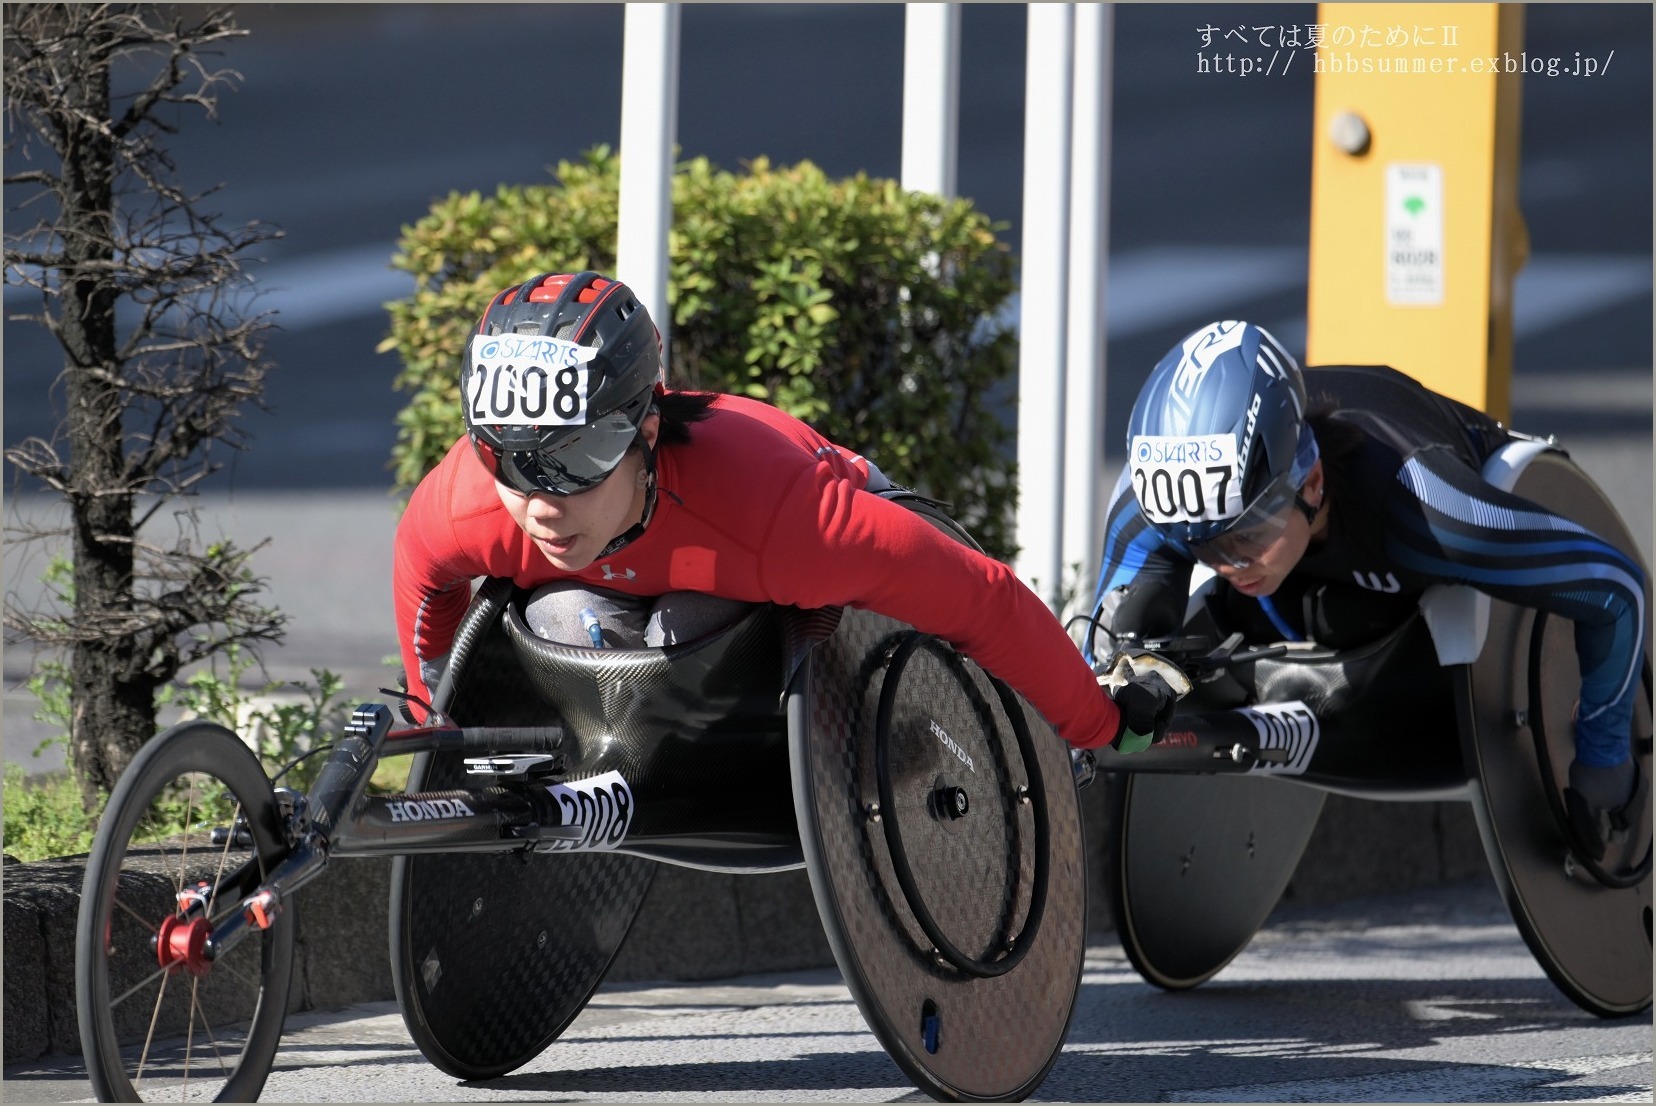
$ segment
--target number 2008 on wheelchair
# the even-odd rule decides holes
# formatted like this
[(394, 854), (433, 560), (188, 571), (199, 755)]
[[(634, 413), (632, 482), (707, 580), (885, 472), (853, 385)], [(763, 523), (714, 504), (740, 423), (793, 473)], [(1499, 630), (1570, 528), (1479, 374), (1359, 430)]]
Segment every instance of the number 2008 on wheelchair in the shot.
[[(89, 1076), (100, 1100), (257, 1099), (276, 1058), (294, 969), (295, 893), (339, 857), (393, 856), (390, 946), (395, 994), (410, 1035), (429, 1061), (460, 1080), (498, 1077), (535, 1059), (572, 1023), (604, 978), (661, 862), (730, 873), (807, 869), (826, 937), (848, 987), (880, 1043), (920, 1089), (943, 1101), (1026, 1098), (1052, 1068), (1070, 1024), (1084, 959), (1086, 886), (1078, 801), (1068, 749), (1032, 707), (942, 642), (872, 612), (757, 606), (731, 626), (684, 644), (632, 650), (580, 648), (538, 639), (523, 622), (523, 594), (507, 580), (487, 580), (472, 599), (426, 725), (398, 726), (386, 705), (360, 706), (307, 793), (274, 788), (253, 754), (230, 730), (200, 720), (177, 725), (145, 745), (115, 788), (89, 859), (76, 938), (77, 1012)], [(366, 785), (381, 757), (413, 755), (408, 794), (370, 795)], [(971, 538), (927, 500), (894, 496), (960, 542)], [(707, 802), (740, 780), (743, 804)]]

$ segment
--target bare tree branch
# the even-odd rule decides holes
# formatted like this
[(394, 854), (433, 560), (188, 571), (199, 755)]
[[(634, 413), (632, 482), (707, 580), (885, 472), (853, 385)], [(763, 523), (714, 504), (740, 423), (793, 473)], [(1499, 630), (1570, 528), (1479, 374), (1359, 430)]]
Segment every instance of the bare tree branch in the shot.
[[(15, 170), (4, 177), (9, 214), (34, 217), (5, 235), (5, 282), (40, 292), (41, 310), (9, 316), (43, 326), (62, 347), (63, 422), (48, 436), (28, 438), (3, 452), (16, 473), (63, 497), (70, 509), (67, 525), (22, 534), (24, 541), (68, 540), (74, 559), (72, 585), (38, 609), (25, 610), (8, 594), (3, 618), (8, 634), (69, 655), (75, 719), (70, 748), (89, 804), (154, 731), (154, 693), (184, 667), (233, 644), (280, 641), (283, 615), (257, 602), (265, 583), (250, 570), (252, 551), (198, 540), (193, 505), (176, 510), (182, 521), (171, 543), (153, 539), (161, 504), (178, 500), (219, 467), (214, 449), (245, 446), (238, 418), (248, 405), (262, 405), (268, 315), (252, 313), (245, 254), (280, 234), (262, 223), (226, 227), (204, 204), (211, 191), (194, 195), (180, 187), (163, 140), (175, 132), (179, 108), (215, 117), (218, 92), (235, 87), (240, 74), (206, 64), (206, 54), (242, 36), (229, 7), (139, 4), (20, 3), (4, 5), (5, 152)], [(138, 500), (148, 495), (158, 500), (135, 519)]]

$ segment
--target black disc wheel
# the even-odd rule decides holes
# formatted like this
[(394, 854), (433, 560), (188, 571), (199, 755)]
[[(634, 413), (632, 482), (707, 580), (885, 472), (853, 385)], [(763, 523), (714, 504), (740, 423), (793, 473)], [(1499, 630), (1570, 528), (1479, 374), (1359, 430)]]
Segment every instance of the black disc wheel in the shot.
[[(1575, 751), (1573, 718), (1581, 689), (1573, 626), (1568, 620), (1492, 601), (1486, 646), (1459, 689), (1463, 748), (1477, 779), (1472, 802), (1491, 869), (1519, 931), (1546, 974), (1572, 1002), (1601, 1017), (1631, 1016), (1648, 1009), (1652, 999), (1651, 803), (1648, 788), (1628, 815), (1631, 825), (1595, 860), (1571, 827), (1562, 797)], [(1519, 476), (1514, 491), (1588, 527), (1637, 560), (1638, 546), (1600, 489), (1563, 454), (1547, 453), (1535, 458)], [(1646, 781), (1651, 773), (1651, 692), (1647, 651), (1642, 687), (1637, 691), (1630, 740), (1632, 755)]]
[[(1520, 639), (1509, 677), (1492, 688), (1475, 682), (1473, 690), (1519, 702), (1499, 714), (1485, 701), (1473, 738), (1480, 787), (1474, 805), (1494, 875), (1520, 932), (1550, 979), (1573, 1003), (1601, 1017), (1627, 1016), (1649, 1009), (1652, 996), (1651, 802), (1647, 789), (1629, 831), (1611, 842), (1601, 859), (1592, 859), (1574, 834), (1563, 810), (1563, 792), (1574, 752), (1571, 721), (1578, 688), (1571, 623), (1505, 607), (1491, 620)], [(1633, 755), (1646, 779), (1651, 771), (1650, 687), (1647, 679), (1635, 709)]]
[(1167, 990), (1190, 989), (1212, 978), (1246, 947), (1277, 903), (1292, 876), (1318, 820), (1325, 796), (1321, 791), (1284, 780), (1243, 775), (1167, 775), (1119, 773), (1111, 779), (1110, 895), (1121, 943), (1132, 965), (1147, 982)]
[(88, 1071), (97, 1098), (104, 1101), (254, 1101), (265, 1083), (280, 1039), (292, 972), (296, 918), (291, 907), (215, 958), (204, 945), (207, 935), (235, 913), (284, 854), (285, 844), (273, 787), (253, 754), (231, 730), (195, 720), (164, 731), (142, 749), (115, 786), (88, 859), (76, 936), (76, 975), (79, 1028)]
[[(391, 890), (391, 951), (394, 988), (409, 1035), (430, 1063), (459, 1080), (494, 1079), (529, 1063), (549, 1047), (578, 1016), (603, 979), (633, 923), (656, 870), (652, 861), (614, 853), (552, 855), (455, 853), (397, 857), (393, 864)], [(459, 755), (422, 756), (410, 778), (410, 788), (437, 790), (466, 784)]]
[[(518, 853), (435, 853), (397, 856), (392, 862), (389, 941), (394, 992), (411, 1039), (433, 1065), (460, 1080), (497, 1078), (530, 1062), (546, 1050), (581, 1012), (617, 956), (654, 877), (656, 863), (638, 857), (605, 852), (558, 855)], [(488, 582), (466, 617), (476, 630), (462, 676), (451, 676), (452, 703), (439, 694), (437, 704), (467, 725), (544, 725), (549, 719), (547, 706), (536, 695), (499, 623), (498, 612), (510, 593), (510, 581)], [(409, 792), (461, 788), (475, 783), (465, 772), (463, 753), (419, 754), (410, 770)]]
[(854, 999), (881, 1045), (922, 1091), (943, 1101), (1020, 1100), (1035, 1092), (1058, 1057), (1078, 996), (1086, 932), (1082, 831), (1068, 748), (1029, 705), (943, 643), (872, 612), (846, 609), (832, 635), (814, 646), (790, 693), (788, 707), (795, 798), (807, 868), (827, 939)]

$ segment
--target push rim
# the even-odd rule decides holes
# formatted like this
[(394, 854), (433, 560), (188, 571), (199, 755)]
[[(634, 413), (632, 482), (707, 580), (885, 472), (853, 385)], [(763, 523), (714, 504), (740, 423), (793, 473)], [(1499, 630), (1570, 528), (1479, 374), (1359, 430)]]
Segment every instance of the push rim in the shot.
[[(1005, 938), (998, 957), (975, 957), (961, 950), (948, 936), (927, 907), (908, 860), (901, 833), (889, 759), (891, 722), (901, 675), (909, 659), (920, 645), (936, 641), (927, 635), (912, 631), (895, 651), (889, 663), (878, 706), (874, 738), (877, 783), (882, 809), (894, 813), (882, 821), (893, 872), (912, 914), (942, 959), (966, 974), (980, 978), (992, 978), (1013, 970), (1029, 952), (1039, 931), (1047, 899), (1050, 844), (1050, 828), (1042, 778), (1032, 739), (1019, 707), (1004, 684), (990, 678), (1015, 735), (1028, 778), (1027, 793), (1005, 796), (1012, 804), (1030, 803), (1034, 826), (1033, 874), (1030, 900), (1024, 924), (1017, 934)], [(952, 650), (937, 650), (951, 669), (959, 670), (960, 660)], [(956, 671), (962, 690), (976, 694), (963, 671)]]

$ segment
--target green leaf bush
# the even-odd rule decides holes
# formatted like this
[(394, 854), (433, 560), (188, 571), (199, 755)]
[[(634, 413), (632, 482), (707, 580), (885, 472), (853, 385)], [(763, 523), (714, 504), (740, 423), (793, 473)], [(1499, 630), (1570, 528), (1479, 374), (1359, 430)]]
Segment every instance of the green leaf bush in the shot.
[[(1009, 415), (1016, 358), (1016, 334), (996, 321), (1013, 290), (1010, 255), (991, 222), (969, 202), (904, 191), (894, 182), (860, 175), (833, 181), (809, 161), (780, 169), (759, 158), (735, 174), (694, 158), (675, 167), (670, 245), (670, 372), (673, 386), (736, 393), (774, 403), (844, 446), (870, 456), (892, 479), (952, 504), (954, 513), (992, 554), (1010, 558), (1015, 487)], [(392, 329), (380, 348), (402, 358), (395, 386), (412, 394), (401, 413), (392, 462), (399, 490), (411, 489), (464, 431), (457, 378), (467, 335), (491, 294), (547, 271), (615, 270), (619, 159), (602, 145), (557, 168), (553, 183), (500, 187), (493, 196), (452, 193), (403, 234), (392, 265), (415, 276), (415, 294), (387, 305)], [(664, 306), (645, 304), (659, 320)]]

